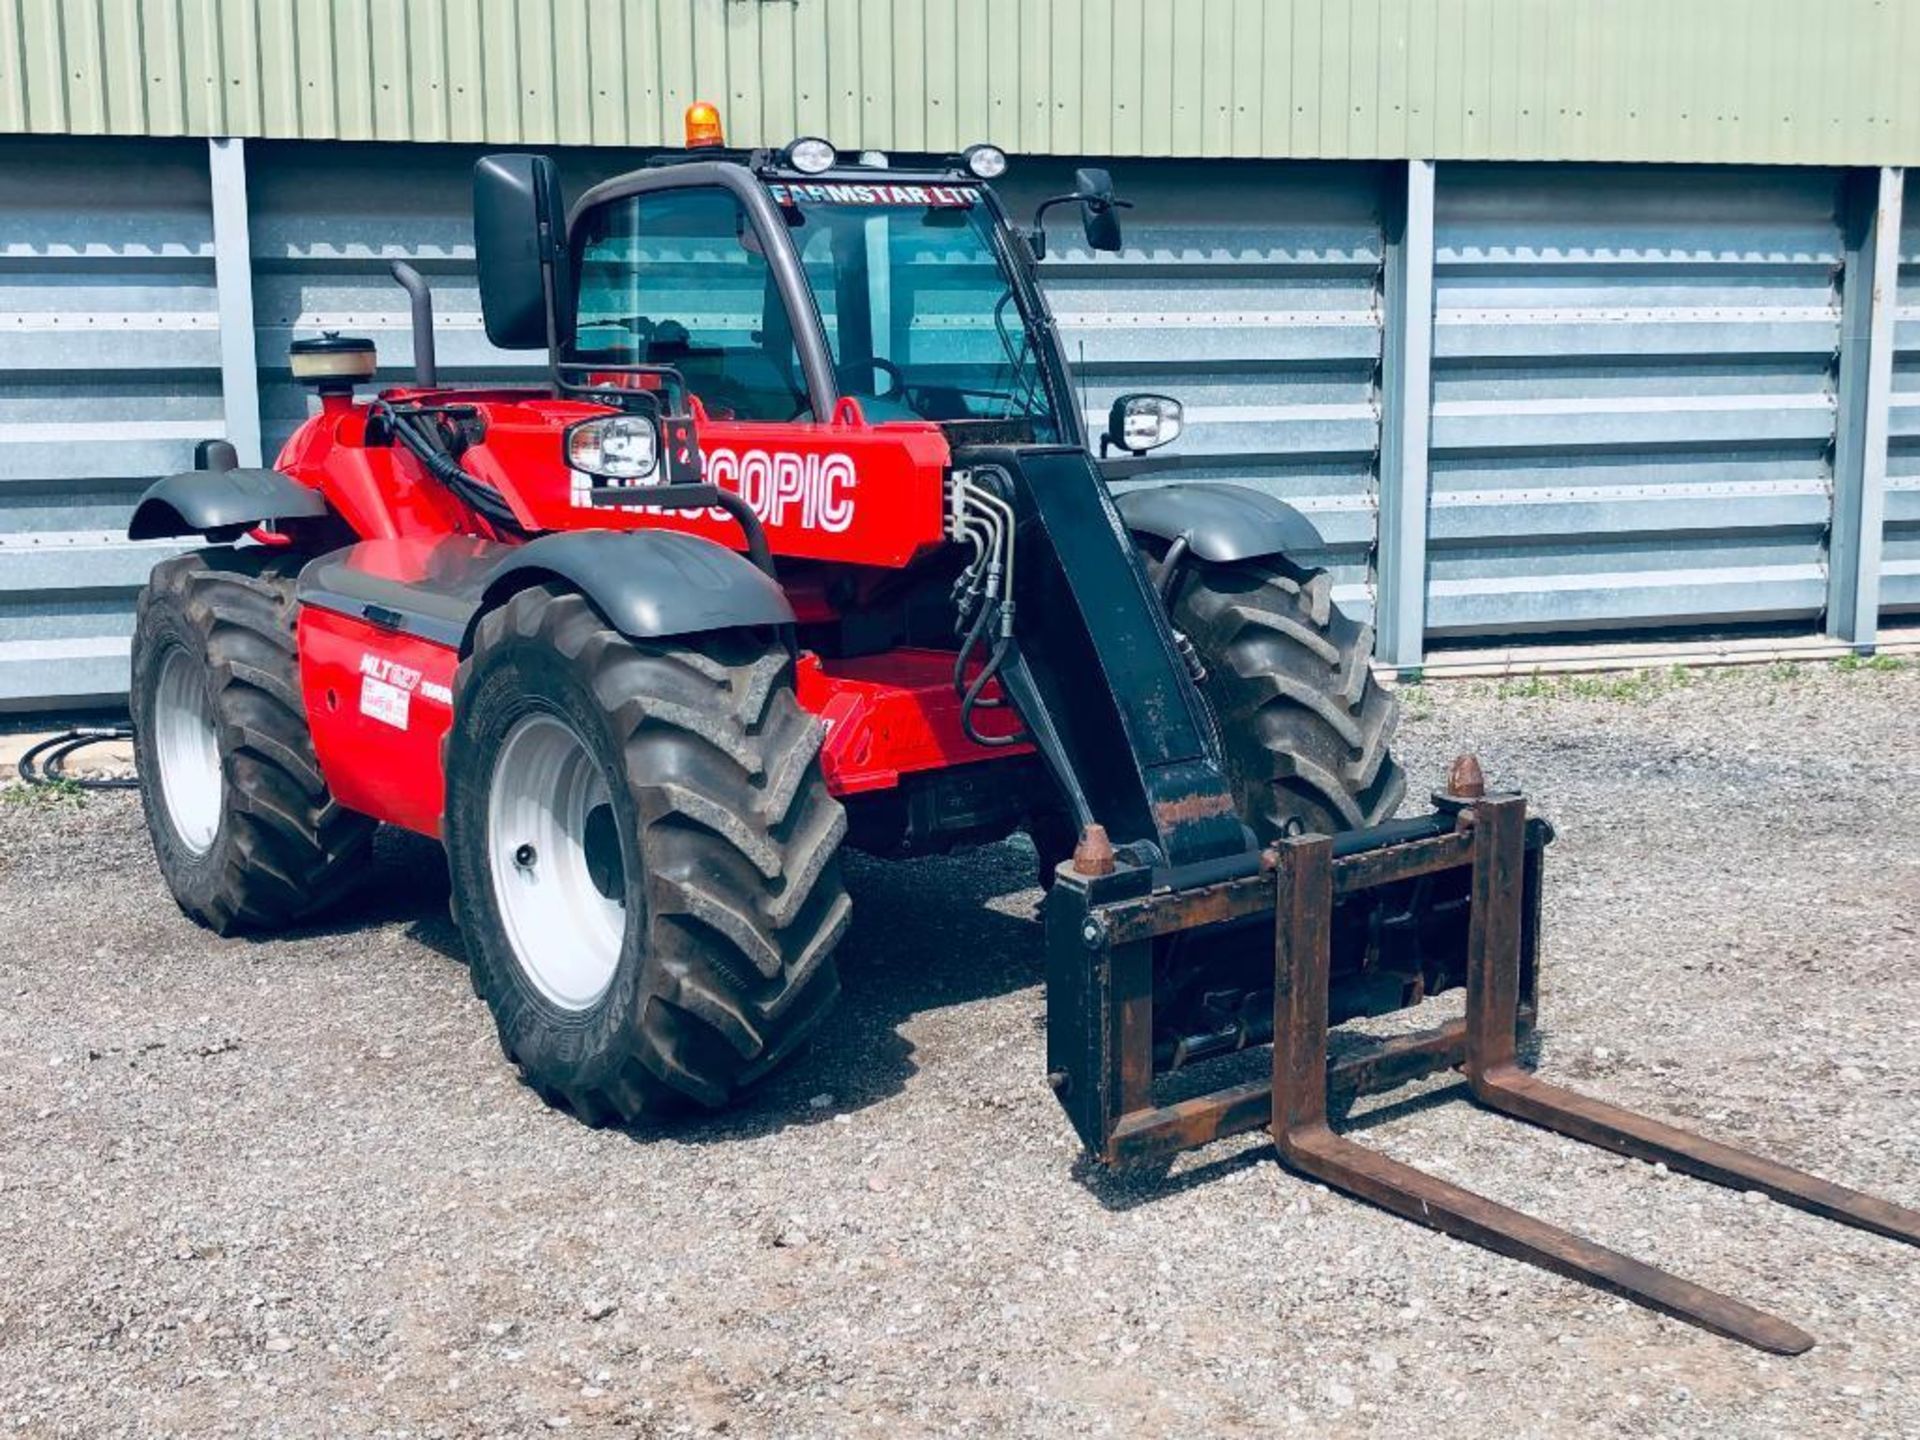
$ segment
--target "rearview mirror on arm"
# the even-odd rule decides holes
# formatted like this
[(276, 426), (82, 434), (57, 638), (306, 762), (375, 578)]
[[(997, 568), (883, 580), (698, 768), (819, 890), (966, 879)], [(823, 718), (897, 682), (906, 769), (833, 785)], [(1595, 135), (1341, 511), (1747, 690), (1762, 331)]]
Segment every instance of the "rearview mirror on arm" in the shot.
[(1084, 233), (1088, 246), (1096, 252), (1117, 253), (1122, 247), (1122, 235), (1117, 210), (1131, 207), (1131, 202), (1115, 197), (1111, 176), (1105, 169), (1088, 167), (1075, 170), (1075, 192), (1045, 199), (1036, 209), (1032, 226), (1026, 236), (1029, 248), (1036, 260), (1045, 258), (1048, 249), (1044, 225), (1045, 212), (1057, 205), (1076, 203), (1081, 207)]
[(499, 154), (482, 157), (474, 168), (474, 232), (484, 326), (490, 342), (505, 349), (539, 349), (562, 345), (571, 338), (565, 221), (557, 168), (549, 157), (524, 154)]

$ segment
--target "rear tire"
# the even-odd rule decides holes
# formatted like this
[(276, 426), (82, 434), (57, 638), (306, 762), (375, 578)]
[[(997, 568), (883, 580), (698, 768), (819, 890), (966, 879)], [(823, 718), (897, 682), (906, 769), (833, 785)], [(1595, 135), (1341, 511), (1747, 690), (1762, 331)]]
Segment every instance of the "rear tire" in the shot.
[(294, 580), (305, 558), (265, 549), (216, 549), (174, 558), (157, 565), (139, 599), (132, 653), (131, 703), (140, 794), (161, 872), (183, 913), (219, 934), (283, 927), (334, 900), (349, 888), (367, 853), (375, 823), (335, 803), (315, 759), (299, 685)]
[(1330, 600), (1331, 578), (1324, 572), (1301, 573), (1272, 558), (1217, 565), (1189, 560), (1178, 579), (1171, 620), (1191, 640), (1207, 672), (1200, 686), (1214, 711), (1239, 811), (1263, 844), (1302, 832), (1333, 834), (1391, 819), (1405, 791), (1405, 777), (1389, 748), (1398, 720), (1397, 700), (1371, 675), (1372, 628), (1344, 615)]
[[(1223, 566), (1188, 560), (1178, 580), (1171, 621), (1192, 642), (1207, 675), (1199, 686), (1213, 711), (1238, 812), (1265, 845), (1288, 835), (1310, 832), (1332, 834), (1391, 819), (1405, 791), (1404, 773), (1388, 748), (1398, 722), (1397, 699), (1375, 681), (1370, 668), (1373, 630), (1343, 614), (1330, 600), (1331, 579), (1323, 572), (1298, 573), (1276, 560), (1258, 559)], [(1076, 839), (1070, 820), (1060, 811), (1043, 811), (1027, 821), (1042, 889), (1051, 889), (1057, 865), (1071, 855)], [(1148, 556), (1149, 571), (1158, 579), (1159, 558)]]
[(761, 632), (727, 631), (663, 641), (631, 641), (613, 630), (580, 594), (537, 587), (484, 616), (455, 681), (455, 721), (446, 746), (446, 838), (457, 914), (471, 953), (473, 985), (492, 1010), (504, 1049), (539, 1093), (594, 1125), (728, 1102), (790, 1055), (823, 1018), (839, 991), (833, 953), (851, 913), (836, 859), (846, 816), (827, 792), (818, 759), (824, 728), (796, 702), (788, 652)]

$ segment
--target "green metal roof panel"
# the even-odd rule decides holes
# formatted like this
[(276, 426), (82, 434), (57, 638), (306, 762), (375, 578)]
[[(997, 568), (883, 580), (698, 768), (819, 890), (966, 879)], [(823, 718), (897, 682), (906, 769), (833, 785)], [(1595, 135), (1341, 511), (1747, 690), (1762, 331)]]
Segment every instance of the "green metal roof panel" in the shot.
[(1902, 81), (1920, 69), (1920, 9), (1905, 0), (478, 0), (0, 0), (0, 131), (646, 146), (680, 143), (680, 111), (695, 97), (720, 104), (734, 142), (759, 145), (822, 132), (844, 147), (945, 151), (988, 137), (1016, 152), (1227, 157), (1506, 159), (1903, 165), (1920, 162), (1920, 88)]

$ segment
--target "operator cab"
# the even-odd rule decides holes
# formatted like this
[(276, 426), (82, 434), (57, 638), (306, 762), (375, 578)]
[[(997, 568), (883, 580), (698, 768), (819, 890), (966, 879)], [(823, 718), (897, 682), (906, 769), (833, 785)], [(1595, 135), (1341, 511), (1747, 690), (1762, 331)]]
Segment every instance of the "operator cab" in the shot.
[[(763, 181), (796, 259), (830, 359), (835, 391), (857, 400), (867, 420), (1015, 421), (1035, 443), (1061, 439), (1057, 410), (1034, 340), (1043, 323), (1024, 304), (999, 228), (978, 185), (902, 183), (868, 173), (857, 178)], [(791, 317), (752, 215), (728, 187), (696, 182), (584, 201), (569, 238), (576, 284), (575, 331), (565, 358), (583, 366), (668, 365), (678, 370), (713, 418), (784, 422), (817, 418), (795, 343), (796, 332), (814, 316)]]
[[(1035, 258), (1046, 251), (1043, 215), (1052, 205), (1077, 204), (1094, 249), (1119, 249), (1118, 201), (1104, 171), (1079, 171), (1074, 193), (1046, 200), (1027, 231), (1011, 224), (986, 182), (1006, 171), (1005, 154), (978, 144), (939, 170), (894, 171), (879, 156), (848, 163), (824, 140), (806, 137), (778, 150), (727, 150), (712, 106), (697, 104), (688, 111), (688, 148), (589, 190), (561, 225), (557, 178), (544, 156), (488, 156), (476, 170), (476, 215), (483, 302), (489, 336), (502, 347), (549, 347), (559, 389), (626, 408), (673, 408), (682, 388), (713, 420), (781, 424), (829, 419), (842, 399), (853, 399), (867, 422), (933, 422), (963, 442), (1086, 445), (1086, 435), (1051, 315), (1035, 281)], [(1136, 454), (1151, 437), (1136, 418), (1105, 438)], [(1178, 427), (1177, 406), (1163, 396), (1148, 399)], [(541, 235), (532, 258), (522, 236)], [(491, 238), (518, 240), (516, 254)]]

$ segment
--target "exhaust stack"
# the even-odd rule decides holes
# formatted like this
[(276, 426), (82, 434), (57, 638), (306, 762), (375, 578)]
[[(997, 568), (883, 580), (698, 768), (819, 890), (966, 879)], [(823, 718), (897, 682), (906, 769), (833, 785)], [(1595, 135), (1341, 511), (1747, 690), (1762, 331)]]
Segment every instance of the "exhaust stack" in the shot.
[(425, 388), (435, 388), (438, 384), (433, 325), (432, 297), (428, 284), (416, 269), (406, 262), (397, 260), (390, 263), (390, 274), (407, 291), (411, 302), (411, 325), (414, 357), (413, 364), (416, 385)]

